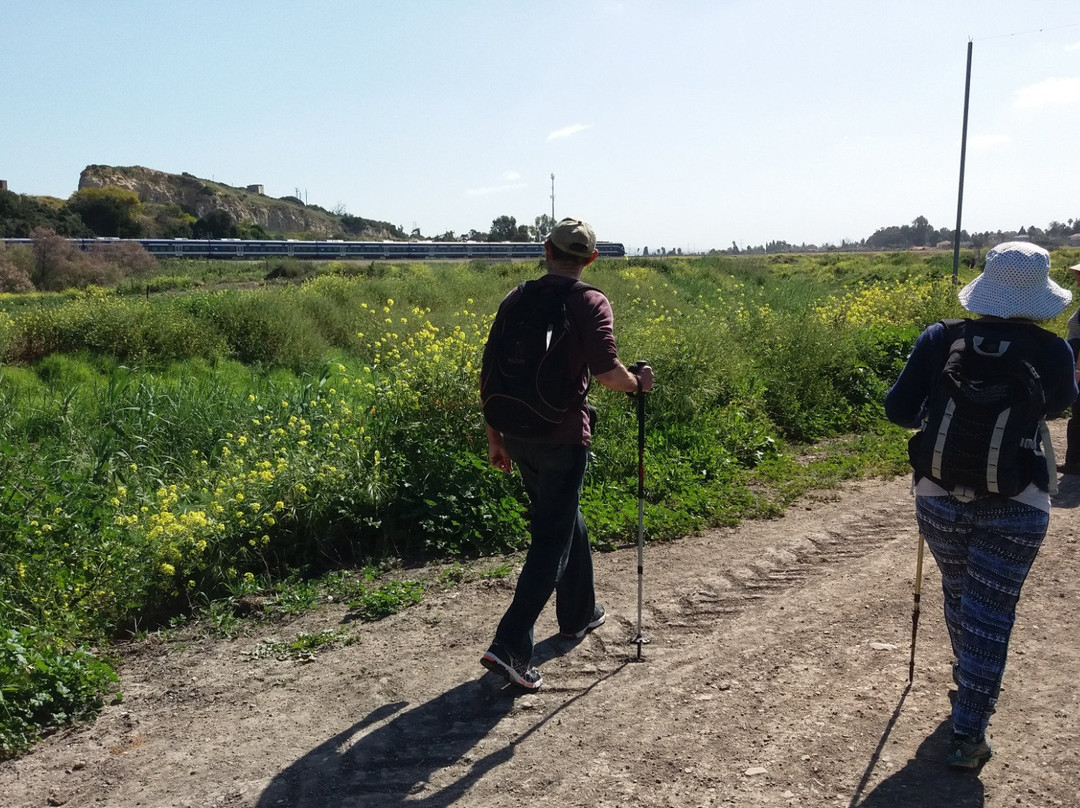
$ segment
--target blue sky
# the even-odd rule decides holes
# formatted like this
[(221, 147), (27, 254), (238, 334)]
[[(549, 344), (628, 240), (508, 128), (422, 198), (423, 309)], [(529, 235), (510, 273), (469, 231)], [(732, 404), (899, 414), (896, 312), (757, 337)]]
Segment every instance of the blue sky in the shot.
[(967, 42), (974, 41), (963, 222), (968, 231), (997, 230), (1080, 218), (1080, 9), (1073, 0), (920, 0), (874, 3), (863, 0), (552, 0), (543, 4), (503, 0), (274, 1), (0, 0), (0, 175), (15, 192), (68, 197), (86, 164), (138, 165), (241, 185), (260, 183), (271, 197), (299, 193), (309, 202), (433, 234), (485, 230), (504, 213), (524, 224), (551, 210), (551, 174), (555, 174), (555, 215), (576, 215), (593, 222), (600, 237), (630, 247), (705, 249), (774, 241), (838, 244), (925, 215), (936, 228), (955, 225)]

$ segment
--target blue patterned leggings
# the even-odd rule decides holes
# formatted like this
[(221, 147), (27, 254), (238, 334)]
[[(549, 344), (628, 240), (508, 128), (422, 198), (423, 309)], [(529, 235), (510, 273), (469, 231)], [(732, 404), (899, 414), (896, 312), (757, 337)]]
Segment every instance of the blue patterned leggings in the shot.
[(1049, 514), (1036, 508), (994, 495), (965, 504), (952, 497), (916, 496), (916, 514), (919, 527), (941, 571), (944, 596), (944, 614), (959, 672), (958, 690), (952, 714), (954, 732), (978, 738), (984, 734), (1000, 690), (1017, 603), (1024, 582), (1048, 529)]

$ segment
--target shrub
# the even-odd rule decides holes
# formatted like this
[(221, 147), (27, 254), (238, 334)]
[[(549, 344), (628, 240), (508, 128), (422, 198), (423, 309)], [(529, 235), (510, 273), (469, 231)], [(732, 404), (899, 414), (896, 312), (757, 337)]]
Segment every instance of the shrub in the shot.
[(95, 245), (88, 254), (88, 258), (95, 263), (110, 267), (118, 277), (132, 277), (141, 278), (149, 274), (157, 266), (157, 260), (139, 244), (130, 242), (116, 242)]
[(82, 289), (92, 286), (111, 286), (128, 276), (143, 277), (156, 266), (156, 261), (141, 245), (130, 243), (92, 243), (85, 250), (50, 230), (39, 228), (33, 231), (33, 264), (29, 272), (32, 281), (38, 290), (55, 291), (73, 288)]
[(27, 271), (13, 262), (8, 260), (2, 251), (0, 251), (0, 292), (7, 293), (19, 293), (33, 291), (34, 287)]
[(207, 318), (226, 344), (229, 356), (246, 364), (278, 365), (298, 370), (310, 368), (322, 359), (329, 347), (296, 304), (296, 291), (292, 286), (276, 290), (259, 290), (249, 293), (229, 291), (213, 293), (198, 303), (198, 315)]
[(102, 704), (101, 693), (118, 678), (111, 667), (83, 646), (67, 649), (55, 640), (29, 627), (16, 628), (0, 628), (0, 760), (24, 751), (45, 731), (92, 715)]
[[(65, 659), (72, 649), (198, 607), (262, 581), (267, 583), (396, 554), (427, 559), (482, 555), (520, 548), (528, 539), (520, 478), (489, 469), (477, 390), (479, 356), (493, 313), (509, 287), (537, 273), (536, 266), (502, 264), (477, 271), (462, 265), (388, 266), (363, 278), (328, 273), (307, 283), (241, 292), (126, 298), (97, 289), (39, 298), (0, 312), (0, 340), (6, 354), (37, 365), (0, 368), (0, 466), (0, 503), (0, 625), (20, 633), (14, 643)], [(776, 276), (797, 263), (666, 258), (662, 272), (620, 262), (598, 262), (588, 279), (612, 297), (622, 356), (651, 360), (659, 382), (647, 401), (646, 493), (650, 539), (665, 539), (753, 514), (775, 514), (797, 492), (865, 469), (894, 470), (903, 463), (902, 440), (884, 424), (880, 402), (923, 324), (902, 321), (945, 315), (951, 292), (917, 297), (921, 276), (851, 288), (829, 278), (859, 275), (857, 266), (827, 265), (821, 279)], [(634, 540), (637, 524), (637, 431), (633, 400), (598, 386), (591, 395), (601, 418), (582, 497), (591, 537), (601, 547)], [(791, 444), (857, 431), (859, 435), (817, 465), (796, 463)], [(410, 602), (409, 593), (386, 590), (363, 609)], [(298, 586), (287, 599), (297, 608), (310, 598)]]

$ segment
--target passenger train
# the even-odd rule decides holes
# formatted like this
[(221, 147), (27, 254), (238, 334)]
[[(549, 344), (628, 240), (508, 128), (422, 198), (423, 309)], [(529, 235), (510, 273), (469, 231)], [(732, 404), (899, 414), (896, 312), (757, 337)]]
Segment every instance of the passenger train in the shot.
[[(161, 257), (262, 259), (287, 258), (333, 260), (338, 259), (385, 260), (456, 259), (532, 259), (544, 256), (543, 244), (538, 242), (478, 242), (305, 240), (169, 239), (80, 238), (68, 240), (86, 251), (99, 244), (131, 242), (141, 244), (150, 254)], [(597, 242), (599, 257), (625, 257), (624, 244), (615, 242)], [(5, 244), (33, 244), (30, 238), (3, 238)]]

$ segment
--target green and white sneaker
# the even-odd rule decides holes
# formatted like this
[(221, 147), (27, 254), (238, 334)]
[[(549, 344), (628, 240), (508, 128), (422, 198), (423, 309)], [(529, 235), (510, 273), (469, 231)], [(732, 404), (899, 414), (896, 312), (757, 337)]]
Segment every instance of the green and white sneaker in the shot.
[(953, 768), (966, 769), (976, 769), (992, 756), (992, 750), (985, 737), (976, 739), (960, 734), (954, 734), (949, 752), (946, 759), (947, 765)]

